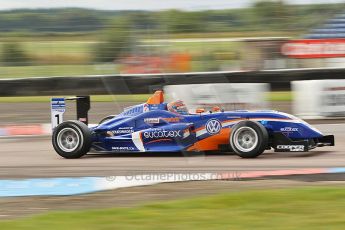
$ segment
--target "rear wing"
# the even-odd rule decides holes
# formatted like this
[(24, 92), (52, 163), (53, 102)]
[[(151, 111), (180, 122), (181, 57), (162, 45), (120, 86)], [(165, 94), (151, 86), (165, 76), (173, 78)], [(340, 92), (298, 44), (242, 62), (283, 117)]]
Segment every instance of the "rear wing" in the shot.
[(52, 98), (51, 101), (51, 121), (52, 129), (53, 129), (63, 122), (63, 116), (66, 110), (66, 101), (71, 100), (75, 100), (76, 102), (76, 108), (77, 120), (82, 122), (88, 125), (88, 112), (90, 109), (90, 96), (75, 96), (77, 97), (63, 98)]

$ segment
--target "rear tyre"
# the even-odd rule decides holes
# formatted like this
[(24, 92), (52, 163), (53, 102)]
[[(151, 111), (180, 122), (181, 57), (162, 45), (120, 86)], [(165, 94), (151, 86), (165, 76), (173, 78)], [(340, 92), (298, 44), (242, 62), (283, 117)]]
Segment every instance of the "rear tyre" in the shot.
[(53, 146), (56, 152), (61, 156), (68, 159), (72, 159), (79, 158), (83, 156), (90, 150), (91, 146), (91, 133), (87, 125), (79, 121), (67, 121), (62, 123), (55, 128), (53, 132), (52, 141)]
[(239, 156), (243, 158), (254, 158), (262, 154), (267, 147), (269, 138), (268, 133), (265, 127), (261, 124), (255, 121), (242, 121), (235, 125), (232, 130), (230, 137), (230, 143), (231, 147), (235, 153)]

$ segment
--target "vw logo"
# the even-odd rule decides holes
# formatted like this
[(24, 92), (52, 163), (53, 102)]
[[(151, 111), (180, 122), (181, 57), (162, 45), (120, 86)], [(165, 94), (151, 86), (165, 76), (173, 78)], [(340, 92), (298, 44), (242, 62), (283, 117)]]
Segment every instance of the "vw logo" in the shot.
[(222, 126), (220, 121), (216, 119), (211, 119), (209, 120), (208, 120), (205, 127), (206, 127), (206, 131), (210, 134), (212, 134), (210, 135), (216, 134), (220, 132)]

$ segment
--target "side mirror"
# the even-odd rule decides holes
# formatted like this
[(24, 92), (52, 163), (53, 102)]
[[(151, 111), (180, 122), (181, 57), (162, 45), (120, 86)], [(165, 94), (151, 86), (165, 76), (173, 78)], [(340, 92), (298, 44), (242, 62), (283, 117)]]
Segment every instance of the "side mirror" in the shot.
[(200, 113), (200, 114), (205, 112), (205, 109), (201, 108), (197, 108), (199, 109), (196, 109), (196, 113)]

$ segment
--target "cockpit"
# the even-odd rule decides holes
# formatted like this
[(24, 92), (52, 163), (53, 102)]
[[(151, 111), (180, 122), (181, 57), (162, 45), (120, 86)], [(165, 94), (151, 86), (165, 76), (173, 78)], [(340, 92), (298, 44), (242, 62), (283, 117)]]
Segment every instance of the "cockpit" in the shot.
[(147, 100), (146, 104), (149, 105), (158, 105), (165, 104), (166, 106), (166, 110), (171, 112), (174, 113), (182, 115), (188, 115), (189, 113), (188, 109), (184, 102), (182, 100), (178, 100), (168, 103), (164, 103), (164, 95), (163, 91), (157, 91)]
[(181, 100), (176, 100), (178, 101), (174, 101), (167, 104), (167, 110), (174, 113), (182, 115), (188, 115), (189, 113), (187, 107), (183, 101)]
[[(147, 109), (145, 110), (144, 108), (144, 112), (154, 110), (160, 110), (160, 109), (169, 111), (176, 114), (183, 115), (190, 115), (190, 112), (188, 108), (185, 103), (181, 100), (177, 100), (167, 103), (164, 102), (164, 95), (163, 91), (159, 90), (158, 90), (147, 100), (146, 105), (145, 103)], [(211, 110), (208, 112), (212, 113), (224, 111), (218, 106), (213, 106)], [(194, 112), (200, 114), (205, 112), (205, 109), (201, 108), (199, 108)]]

